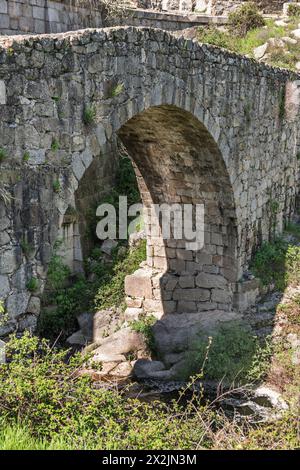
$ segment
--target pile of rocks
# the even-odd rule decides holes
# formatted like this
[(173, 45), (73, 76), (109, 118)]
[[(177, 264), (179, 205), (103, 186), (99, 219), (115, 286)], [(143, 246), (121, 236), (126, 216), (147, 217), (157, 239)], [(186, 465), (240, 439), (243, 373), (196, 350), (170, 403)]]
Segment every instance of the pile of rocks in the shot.
[[(299, 45), (299, 61), (295, 65), (296, 70), (300, 73), (300, 22), (297, 28), (290, 32), (290, 36), (286, 36), (279, 38), (271, 38), (267, 40), (264, 44), (254, 49), (254, 58), (259, 61), (267, 62), (271, 58), (272, 52), (277, 51), (281, 51), (288, 56), (290, 53), (288, 49), (289, 45)], [(288, 23), (284, 20), (279, 20), (274, 23), (278, 26), (288, 26)]]

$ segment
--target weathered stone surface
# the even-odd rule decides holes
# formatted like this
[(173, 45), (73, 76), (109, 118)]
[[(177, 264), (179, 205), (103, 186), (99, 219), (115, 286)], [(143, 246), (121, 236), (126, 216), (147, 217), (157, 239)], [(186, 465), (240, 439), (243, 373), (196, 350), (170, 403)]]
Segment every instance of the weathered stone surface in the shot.
[(30, 299), (27, 309), (27, 312), (36, 315), (40, 314), (41, 304), (40, 298), (33, 296)]
[[(238, 292), (237, 283), (247, 268), (253, 252), (261, 240), (266, 240), (272, 232), (281, 233), (284, 222), (293, 215), (298, 191), (299, 113), (299, 76), (291, 72), (268, 67), (211, 46), (183, 40), (160, 30), (125, 27), (30, 38), (29, 44), (21, 37), (13, 40), (6, 38), (0, 40), (3, 49), (1, 80), (5, 83), (7, 104), (1, 104), (0, 142), (7, 152), (7, 158), (1, 162), (1, 176), (5, 189), (14, 197), (5, 204), (0, 200), (0, 231), (12, 240), (0, 248), (0, 273), (4, 281), (5, 300), (12, 318), (26, 313), (28, 296), (21, 272), (36, 276), (43, 286), (56, 238), (63, 238), (68, 246), (68, 260), (72, 271), (82, 262), (88, 208), (98, 199), (98, 195), (113, 185), (116, 171), (115, 142), (117, 134), (134, 161), (142, 197), (146, 205), (152, 202), (205, 203), (204, 233), (204, 247), (193, 250), (186, 249), (186, 241), (173, 238), (162, 240), (160, 236), (148, 238), (147, 265), (126, 279), (126, 293), (140, 306), (132, 308), (157, 307), (164, 317), (176, 315), (178, 342), (183, 327), (179, 316), (190, 325), (192, 316), (198, 314), (202, 304), (213, 303), (228, 309), (232, 307), (232, 292)], [(82, 120), (86, 104), (96, 108), (95, 136)], [(112, 69), (116, 83), (123, 83), (118, 97), (111, 94)], [(65, 223), (69, 206), (75, 211), (74, 227)], [(46, 156), (22, 161), (26, 149)], [(175, 315), (182, 307), (182, 302), (188, 302), (192, 312)], [(273, 200), (278, 201), (276, 221), (269, 210)], [(202, 325), (202, 316), (192, 325), (195, 331)], [(98, 327), (104, 333), (105, 324)], [(6, 288), (9, 277), (10, 291)]]
[(132, 275), (126, 276), (125, 281), (125, 291), (126, 295), (133, 297), (142, 298), (144, 297), (150, 299), (152, 298), (152, 292), (151, 273), (142, 270), (138, 270)]
[(135, 376), (139, 379), (151, 378), (155, 376), (155, 373), (153, 376), (153, 372), (154, 373), (165, 370), (166, 369), (164, 364), (160, 361), (153, 361), (145, 359), (141, 359), (137, 361), (136, 360), (134, 367), (133, 372)]
[(71, 345), (75, 345), (84, 346), (86, 345), (87, 341), (85, 336), (81, 330), (79, 330), (67, 338), (67, 343)]
[(101, 246), (101, 251), (106, 254), (110, 256), (112, 252), (113, 249), (117, 247), (118, 243), (117, 241), (108, 239), (106, 240), (104, 240)]
[[(108, 337), (112, 334), (121, 326), (122, 322), (122, 318), (119, 313), (114, 310), (102, 310), (95, 313), (92, 319), (92, 323), (93, 339), (94, 342), (102, 342), (104, 338)], [(90, 322), (90, 319), (87, 321)]]
[(216, 330), (222, 322), (237, 320), (242, 317), (236, 312), (222, 311), (215, 310), (214, 311), (195, 313), (185, 313), (168, 315), (155, 323), (153, 329), (157, 351), (164, 356), (164, 355), (183, 352), (193, 348), (194, 344), (197, 339), (198, 335), (204, 332), (208, 334)]
[(103, 339), (100, 346), (94, 351), (94, 360), (101, 362), (114, 362), (119, 360), (122, 361), (126, 359), (124, 355), (131, 352), (135, 352), (145, 349), (145, 344), (143, 336), (137, 332), (131, 330), (131, 328), (123, 328), (118, 331), (107, 338)]
[(196, 278), (196, 285), (202, 288), (212, 288), (225, 289), (227, 284), (225, 279), (221, 276), (207, 273), (200, 273)]

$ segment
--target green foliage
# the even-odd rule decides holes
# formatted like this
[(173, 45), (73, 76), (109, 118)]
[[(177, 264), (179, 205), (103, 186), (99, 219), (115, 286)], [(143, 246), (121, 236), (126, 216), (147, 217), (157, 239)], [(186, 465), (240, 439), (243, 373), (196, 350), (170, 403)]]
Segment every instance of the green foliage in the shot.
[(23, 238), (20, 243), (21, 248), (23, 252), (26, 257), (30, 256), (30, 255), (33, 251), (33, 246), (24, 238)]
[(54, 181), (53, 184), (53, 189), (55, 193), (58, 193), (61, 189), (61, 185), (59, 180), (58, 179)]
[[(276, 26), (274, 20), (266, 20), (266, 26), (262, 28), (258, 28), (248, 31), (245, 36), (241, 37), (230, 31), (217, 28), (216, 26), (202, 27), (198, 28), (198, 35), (197, 37), (200, 42), (206, 43), (222, 47), (234, 52), (252, 57), (254, 56), (254, 49), (262, 45), (272, 38), (279, 39), (290, 35), (290, 30), (297, 28), (297, 21), (290, 21), (287, 26)], [(295, 70), (295, 65), (299, 60), (299, 43), (295, 44), (287, 43), (284, 50), (275, 46), (270, 48), (266, 57), (266, 61), (271, 65)]]
[(59, 150), (60, 146), (60, 145), (57, 139), (55, 138), (53, 138), (51, 145), (51, 150), (55, 152)]
[(25, 163), (29, 161), (30, 157), (30, 155), (28, 151), (25, 151), (23, 155), (23, 159), (22, 159)]
[(4, 148), (0, 148), (0, 163), (4, 161), (7, 157), (7, 154), (5, 149)]
[(284, 88), (280, 90), (279, 97), (279, 117), (281, 120), (284, 119), (285, 115), (285, 88)]
[(259, 12), (257, 7), (254, 2), (248, 2), (241, 6), (233, 12), (229, 14), (228, 20), (229, 26), (229, 31), (233, 34), (241, 37), (245, 37), (248, 32), (257, 28), (259, 28), (265, 25), (265, 21), (263, 17)]
[(114, 306), (122, 306), (124, 301), (125, 293), (124, 289), (125, 277), (135, 272), (139, 267), (140, 263), (146, 259), (146, 241), (143, 240), (135, 249), (128, 249), (121, 259), (115, 256), (113, 265), (99, 281), (100, 284), (95, 295), (95, 305), (97, 309), (102, 309)]
[(246, 325), (240, 322), (234, 321), (228, 321), (223, 324), (213, 333), (211, 339), (200, 335), (198, 339), (193, 346), (193, 352), (187, 353), (186, 363), (180, 373), (186, 378), (203, 371), (204, 378), (218, 381), (223, 380), (227, 383), (235, 382), (235, 384), (242, 384), (250, 381), (249, 373), (251, 370), (251, 380), (258, 381), (264, 373), (257, 369), (257, 357), (260, 347), (257, 339)]
[(144, 335), (146, 342), (147, 345), (149, 349), (152, 353), (155, 353), (156, 349), (155, 344), (155, 340), (152, 327), (156, 322), (157, 320), (152, 314), (151, 316), (147, 316), (138, 320), (136, 320), (130, 323), (130, 326), (132, 330), (140, 333)]
[(96, 109), (94, 106), (87, 106), (84, 108), (83, 115), (83, 121), (86, 126), (90, 126), (90, 125), (94, 124), (97, 116)]
[(39, 282), (37, 278), (33, 277), (27, 282), (26, 287), (29, 291), (33, 292), (37, 290), (38, 290), (39, 286)]
[[(181, 409), (175, 402), (171, 407), (157, 403), (147, 404), (134, 399), (125, 399), (118, 391), (93, 388), (90, 378), (77, 373), (86, 358), (78, 354), (69, 358), (67, 351), (60, 351), (52, 347), (44, 340), (40, 340), (26, 333), (20, 340), (13, 336), (7, 345), (6, 351), (8, 362), (0, 365), (0, 414), (1, 424), (0, 439), (1, 447), (11, 448), (29, 445), (34, 448), (49, 448), (134, 449), (187, 449), (195, 446), (199, 439), (204, 440), (205, 428), (200, 426), (196, 415), (191, 415), (192, 407)], [(16, 429), (20, 438), (17, 443), (12, 434), (12, 429)], [(175, 419), (169, 419), (173, 413)]]
[(68, 277), (71, 273), (69, 267), (64, 264), (61, 256), (57, 254), (58, 245), (56, 245), (54, 249), (54, 253), (50, 261), (48, 268), (48, 273), (47, 282), (51, 290), (57, 290), (62, 287), (66, 286)]
[(300, 246), (296, 246), (291, 244), (280, 238), (271, 243), (265, 242), (255, 255), (252, 264), (252, 268), (254, 273), (261, 281), (263, 285), (275, 284), (275, 288), (283, 291), (288, 284), (295, 285), (300, 281)]
[(288, 16), (294, 17), (298, 18), (300, 15), (300, 5), (290, 4), (292, 5), (288, 5)]
[(119, 96), (124, 90), (124, 85), (123, 83), (119, 83), (117, 84), (111, 88), (109, 95), (110, 98), (113, 98)]
[(8, 319), (8, 315), (5, 311), (4, 303), (2, 299), (0, 299), (0, 327), (6, 324), (9, 318)]
[[(144, 450), (238, 449), (293, 449), (299, 447), (298, 421), (299, 417), (298, 409), (291, 409), (272, 422), (262, 422), (250, 427), (229, 418), (219, 409), (202, 403), (202, 394), (196, 394), (180, 403), (173, 400), (169, 404), (153, 401), (149, 403), (126, 397), (116, 389), (95, 388), (90, 378), (78, 372), (89, 358), (77, 354), (71, 357), (68, 351), (51, 347), (47, 341), (32, 336), (27, 332), (20, 338), (12, 336), (6, 346), (7, 363), (0, 365), (0, 448), (4, 450), (86, 449), (105, 450)], [(222, 338), (220, 350), (224, 351)], [(232, 341), (237, 337), (230, 335)]]

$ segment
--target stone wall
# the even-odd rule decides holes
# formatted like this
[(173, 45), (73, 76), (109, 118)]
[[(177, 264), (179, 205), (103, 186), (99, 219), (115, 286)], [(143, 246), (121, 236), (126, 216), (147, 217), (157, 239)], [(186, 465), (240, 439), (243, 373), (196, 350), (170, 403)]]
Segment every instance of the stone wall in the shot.
[(101, 8), (99, 10), (99, 3), (94, 0), (79, 2), (76, 0), (0, 0), (0, 32), (4, 34), (16, 34), (22, 32), (27, 32), (40, 34), (47, 33), (55, 33), (80, 29), (91, 27), (100, 27), (103, 25)]
[[(2, 334), (17, 328), (21, 329), (35, 321), (55, 240), (62, 236), (74, 238), (72, 247), (67, 239), (68, 251), (79, 264), (84, 240), (77, 226), (81, 218), (83, 225), (90, 192), (101, 192), (114, 181), (115, 156), (114, 147), (117, 136), (122, 140), (137, 167), (139, 183), (145, 207), (154, 202), (205, 204), (204, 246), (202, 250), (186, 250), (185, 240), (148, 239), (148, 265), (136, 275), (140, 282), (135, 283), (129, 278), (126, 287), (131, 308), (142, 308), (159, 316), (182, 312), (189, 316), (195, 328), (199, 319), (220, 317), (220, 310), (230, 310), (236, 299), (243, 301), (244, 274), (256, 246), (280, 232), (293, 213), (298, 192), (299, 117), (299, 75), (270, 67), (211, 46), (176, 38), (169, 33), (159, 30), (120, 27), (42, 37), (18, 37), (0, 39), (0, 140), (1, 144), (0, 203), (0, 295), (4, 300), (10, 319)], [(96, 110), (96, 120), (89, 127), (82, 117), (87, 106)], [(39, 285), (33, 292), (27, 286), (33, 277)], [(75, 224), (70, 231), (65, 230), (67, 224)]]

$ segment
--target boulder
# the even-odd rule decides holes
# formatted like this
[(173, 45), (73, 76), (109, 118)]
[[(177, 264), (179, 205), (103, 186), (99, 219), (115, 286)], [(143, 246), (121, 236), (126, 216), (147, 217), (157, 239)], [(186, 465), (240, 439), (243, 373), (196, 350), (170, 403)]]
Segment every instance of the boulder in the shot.
[(101, 362), (112, 362), (117, 361), (121, 362), (126, 360), (125, 355), (131, 353), (136, 353), (142, 350), (146, 350), (146, 347), (143, 335), (127, 327), (120, 330), (106, 338), (102, 340), (101, 344), (93, 352), (94, 356), (93, 360)]
[(293, 34), (293, 36), (294, 36), (298, 39), (300, 39), (300, 28), (292, 31), (291, 30), (291, 34)]
[(71, 345), (74, 346), (78, 345), (79, 346), (85, 346), (87, 342), (85, 335), (83, 334), (81, 330), (79, 330), (71, 335), (71, 336), (67, 338), (66, 342)]
[(81, 331), (82, 333), (85, 337), (87, 342), (91, 341), (93, 337), (93, 314), (89, 312), (83, 312), (77, 316), (77, 320)]
[(270, 407), (275, 408), (279, 410), (286, 410), (289, 408), (288, 405), (283, 399), (280, 393), (266, 386), (260, 386), (255, 390), (254, 395), (253, 401), (259, 405), (259, 406)]
[(253, 54), (254, 52), (254, 58), (257, 60), (261, 60), (266, 53), (268, 48), (268, 43), (266, 43), (254, 49)]
[(134, 366), (133, 372), (136, 378), (141, 379), (147, 379), (152, 378), (157, 375), (154, 373), (162, 371), (166, 371), (165, 365), (160, 361), (153, 361), (145, 359), (141, 359), (137, 361), (136, 362)]
[(153, 325), (152, 329), (154, 336), (157, 352), (164, 358), (166, 354), (180, 353), (194, 348), (195, 343), (200, 335), (211, 335), (223, 322), (241, 319), (241, 315), (235, 312), (219, 310), (211, 310), (194, 313), (184, 313), (168, 315), (159, 320)]

